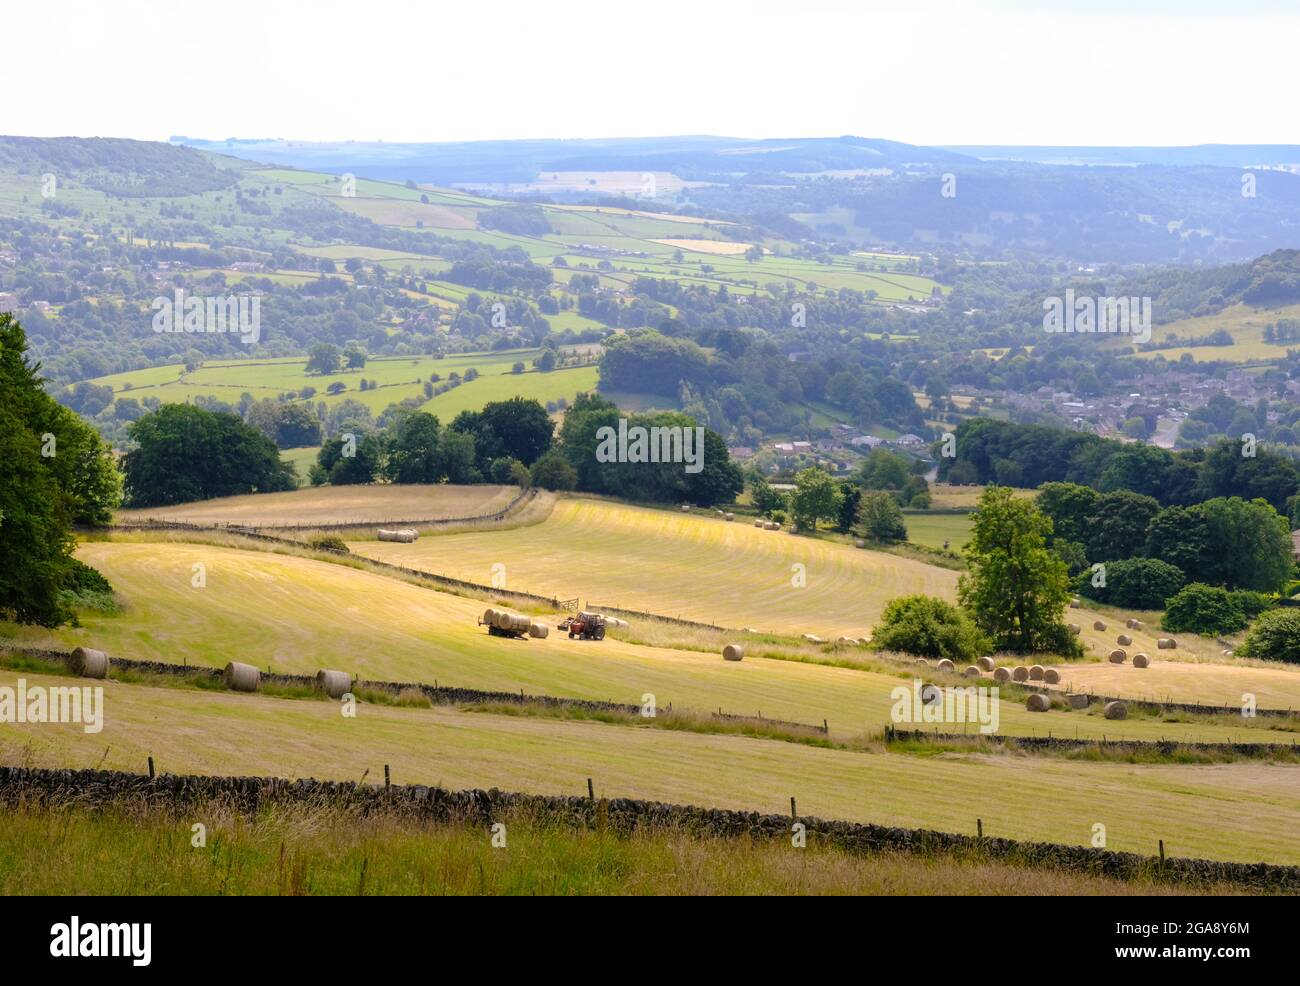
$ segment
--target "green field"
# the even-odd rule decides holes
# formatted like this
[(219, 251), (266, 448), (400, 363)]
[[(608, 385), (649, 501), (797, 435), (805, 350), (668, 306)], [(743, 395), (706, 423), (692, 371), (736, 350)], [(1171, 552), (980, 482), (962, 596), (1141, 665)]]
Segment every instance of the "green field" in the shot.
[(1220, 328), (1229, 332), (1235, 342), (1229, 346), (1181, 346), (1137, 353), (1136, 359), (1152, 359), (1158, 354), (1175, 363), (1186, 354), (1196, 361), (1258, 362), (1284, 358), (1289, 349), (1296, 349), (1300, 342), (1269, 343), (1263, 340), (1265, 325), (1284, 319), (1300, 319), (1300, 304), (1271, 308), (1260, 308), (1239, 302), (1216, 314), (1191, 318), (1153, 327), (1152, 341), (1162, 342), (1168, 333), (1175, 333), (1183, 339), (1202, 339)]

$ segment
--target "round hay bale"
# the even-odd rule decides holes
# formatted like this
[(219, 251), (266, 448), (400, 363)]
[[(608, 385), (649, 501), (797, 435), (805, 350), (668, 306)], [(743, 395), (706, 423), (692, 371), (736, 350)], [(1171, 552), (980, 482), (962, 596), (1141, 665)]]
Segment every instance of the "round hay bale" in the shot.
[(1157, 642), (1158, 649), (1177, 649), (1177, 644), (1175, 638), (1159, 638)]
[(774, 521), (769, 521), (764, 524), (764, 529), (771, 531), (775, 531), (780, 530), (781, 525)]
[(492, 626), (496, 626), (496, 620), (498, 611), (494, 608), (489, 608), (484, 611), (482, 619), (482, 623)]
[(866, 547), (866, 541), (863, 539), (854, 539), (854, 546), (861, 549)]
[(237, 691), (246, 692), (256, 691), (260, 683), (260, 671), (255, 666), (239, 662), (229, 662), (223, 672), (223, 680), (227, 688)]
[(101, 650), (78, 646), (72, 652), (68, 660), (68, 665), (71, 673), (78, 676), (101, 679), (106, 677), (110, 662), (106, 653)]
[(755, 519), (753, 526), (757, 528), (762, 528), (764, 525), (764, 521), (760, 518)]
[(728, 512), (724, 514), (724, 519), (729, 522), (734, 521), (735, 516), (733, 512)]
[(722, 655), (725, 661), (739, 661), (743, 659), (744, 653), (744, 648), (742, 644), (735, 643), (731, 643), (724, 646), (722, 650)]
[(1108, 658), (1111, 663), (1121, 664), (1125, 662), (1127, 658), (1127, 654), (1125, 650), (1117, 648), (1113, 650), (1109, 653)]
[(923, 657), (919, 657), (915, 659), (914, 663), (920, 665), (929, 666), (931, 663), (929, 659)]
[(323, 669), (318, 671), (314, 681), (316, 690), (325, 694), (332, 699), (339, 699), (351, 690), (351, 676), (347, 672)]
[(1077, 636), (1081, 634), (1081, 626), (1077, 624), (1069, 623), (1068, 628), (1071, 634)]
[(1150, 660), (1147, 654), (1143, 653), (1136, 653), (1133, 658), (1133, 666), (1136, 668), (1146, 668), (1150, 665)]
[(530, 637), (541, 639), (545, 639), (549, 633), (549, 625), (538, 621), (534, 621), (530, 623), (528, 630)]
[(1111, 701), (1106, 703), (1103, 709), (1103, 714), (1106, 719), (1117, 720), (1122, 720), (1127, 718), (1127, 705), (1122, 701)]
[(941, 671), (951, 672), (955, 672), (955, 665), (950, 659), (942, 659), (937, 663), (936, 668)]
[(966, 677), (981, 677), (981, 669), (976, 665), (969, 665), (964, 669), (963, 674)]
[(1098, 620), (1093, 623), (1094, 630), (1103, 631), (1107, 629), (1107, 625), (1104, 621)]
[(1135, 618), (1129, 618), (1126, 622), (1126, 627), (1130, 629), (1143, 629), (1143, 623)]
[(1047, 712), (1051, 707), (1051, 702), (1049, 696), (1039, 693), (1031, 694), (1026, 703), (1027, 710), (1033, 712)]
[(1080, 608), (1081, 604), (1081, 600), (1077, 597), (1072, 597), (1069, 604), (1070, 608)]
[(1067, 695), (1067, 701), (1072, 709), (1086, 709), (1090, 703), (1090, 697), (1086, 694), (1072, 693)]
[(1041, 665), (1035, 664), (1029, 668), (1029, 679), (1035, 681), (1039, 681), (1043, 680), (1045, 668)]
[(1060, 674), (1058, 670), (1054, 668), (1045, 668), (1043, 676), (1043, 681), (1048, 684), (1059, 684), (1060, 680)]
[(1131, 646), (1133, 642), (1133, 638), (1129, 635), (1125, 634), (1119, 634), (1117, 637), (1117, 642), (1119, 645), (1124, 647)]
[(856, 646), (858, 641), (854, 638), (846, 636), (839, 636), (836, 642), (838, 646)]
[(1012, 671), (1012, 679), (1017, 682), (1023, 682), (1028, 680), (1029, 676), (1029, 669), (1024, 666), (1017, 666)]
[(685, 513), (691, 512), (691, 506), (688, 504), (681, 504), (681, 511)]
[(992, 657), (985, 656), (978, 659), (977, 663), (981, 670), (988, 672), (993, 672), (997, 664)]
[(994, 670), (993, 675), (995, 681), (1004, 683), (1011, 680), (1011, 671), (1004, 667), (999, 667)]

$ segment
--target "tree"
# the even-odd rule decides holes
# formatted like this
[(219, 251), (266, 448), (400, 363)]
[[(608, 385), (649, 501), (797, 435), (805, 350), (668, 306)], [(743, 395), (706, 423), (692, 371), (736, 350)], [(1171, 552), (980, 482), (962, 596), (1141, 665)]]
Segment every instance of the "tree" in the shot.
[(359, 342), (349, 342), (342, 352), (341, 360), (347, 369), (358, 369), (366, 367), (367, 353)]
[(895, 598), (888, 603), (872, 636), (872, 645), (877, 648), (921, 656), (969, 662), (989, 650), (989, 643), (968, 615), (947, 601), (922, 595)]
[(382, 443), (377, 435), (366, 435), (358, 437), (354, 436), (351, 441), (342, 437), (337, 437), (324, 442), (310, 473), (311, 481), (315, 486), (327, 482), (333, 485), (367, 484), (373, 482), (383, 466)]
[(905, 541), (908, 535), (901, 509), (893, 495), (884, 491), (869, 491), (862, 494), (858, 516), (859, 530), (864, 538), (878, 542)]
[(532, 485), (548, 490), (569, 491), (576, 489), (578, 476), (576, 471), (562, 452), (556, 448), (542, 455), (531, 467), (531, 477)]
[(1182, 571), (1169, 563), (1154, 558), (1136, 558), (1106, 562), (1104, 570), (1104, 586), (1093, 584), (1095, 577), (1092, 571), (1083, 571), (1076, 580), (1076, 589), (1080, 594), (1109, 605), (1131, 609), (1152, 610), (1164, 609), (1167, 600), (1182, 588), (1186, 580)]
[(440, 456), (440, 426), (437, 417), (424, 412), (416, 412), (405, 416), (395, 423), (387, 444), (387, 456), (383, 472), (392, 483), (437, 483), (445, 477)]
[(815, 530), (818, 520), (837, 520), (842, 502), (842, 495), (834, 479), (824, 471), (815, 467), (802, 470), (795, 476), (796, 487), (791, 496), (790, 509), (798, 528)]
[(1092, 488), (1075, 483), (1059, 482), (1048, 482), (1041, 486), (1036, 497), (1036, 505), (1052, 522), (1051, 543), (1060, 540), (1083, 543), (1088, 540), (1093, 515), (1100, 499), (1100, 494)]
[(1159, 503), (1154, 498), (1124, 490), (1116, 490), (1101, 495), (1089, 521), (1086, 541), (1088, 558), (1095, 562), (1129, 558), (1139, 553), (1145, 545), (1149, 523), (1160, 511)]
[(856, 522), (863, 492), (860, 487), (851, 482), (839, 482), (839, 487), (841, 498), (840, 506), (836, 524), (837, 529), (844, 532), (848, 532), (852, 530)]
[(781, 492), (772, 488), (765, 478), (756, 473), (751, 480), (751, 500), (755, 508), (762, 516), (770, 517), (773, 511), (786, 509), (787, 505), (785, 497)]
[(1078, 657), (1082, 649), (1061, 619), (1071, 595), (1066, 564), (1045, 546), (1052, 522), (1030, 501), (1014, 498), (1010, 489), (991, 485), (981, 496), (974, 517), (972, 536), (964, 551), (971, 569), (958, 580), (958, 598), (972, 614), (977, 626), (988, 635), (996, 649), (1020, 653), (1052, 652)]
[(1222, 587), (1193, 583), (1186, 586), (1170, 599), (1161, 623), (1163, 629), (1172, 632), (1190, 632), (1209, 635), (1238, 632), (1246, 627), (1247, 619), (1239, 600)]
[(127, 431), (136, 445), (124, 458), (125, 492), (131, 506), (157, 506), (239, 494), (292, 490), (298, 485), (293, 467), (280, 459), (274, 443), (232, 414), (209, 412), (188, 404), (166, 404), (130, 425)]
[(473, 436), (479, 471), (487, 473), (492, 461), (499, 458), (515, 458), (529, 466), (550, 448), (553, 440), (554, 426), (545, 409), (537, 400), (514, 397), (504, 401), (487, 403), (480, 411), (463, 411), (452, 421), (451, 429)]
[(1285, 584), (1293, 569), (1293, 547), (1287, 522), (1264, 498), (1246, 501), (1238, 497), (1211, 499), (1201, 505), (1208, 535), (1209, 556), (1204, 573), (1199, 574), (1200, 580), (1225, 586), (1277, 593)]
[(1300, 609), (1278, 609), (1264, 613), (1251, 628), (1237, 654), (1261, 659), (1300, 664)]
[(328, 374), (338, 372), (341, 366), (341, 353), (338, 347), (332, 344), (321, 342), (311, 346), (308, 352), (308, 358), (305, 368), (305, 373)]

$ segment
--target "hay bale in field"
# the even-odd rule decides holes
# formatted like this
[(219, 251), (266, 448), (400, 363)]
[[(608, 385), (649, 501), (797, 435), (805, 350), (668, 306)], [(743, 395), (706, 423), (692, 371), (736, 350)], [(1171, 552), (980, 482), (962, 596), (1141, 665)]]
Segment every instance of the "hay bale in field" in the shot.
[(1103, 709), (1103, 714), (1106, 719), (1117, 720), (1122, 720), (1127, 718), (1127, 706), (1125, 702), (1116, 700), (1112, 701), (1106, 703)]
[(101, 679), (106, 677), (110, 662), (105, 651), (78, 646), (72, 652), (68, 660), (68, 665), (71, 673), (78, 676)]
[(1058, 684), (1060, 681), (1060, 674), (1058, 670), (1054, 668), (1045, 668), (1043, 676), (1043, 681), (1048, 684)]
[(1081, 626), (1077, 624), (1069, 623), (1068, 628), (1071, 634), (1077, 636), (1081, 634)]
[(745, 627), (743, 632), (750, 633), (756, 633), (754, 634), (761, 632), (757, 628), (751, 627)]
[(1098, 631), (1103, 631), (1107, 629), (1107, 625), (1104, 621), (1100, 620), (1096, 620), (1093, 625), (1094, 629)]
[(1004, 667), (997, 667), (992, 674), (995, 681), (1004, 683), (1011, 680), (1011, 671)]
[(685, 513), (691, 512), (691, 506), (688, 504), (681, 504), (681, 511)]
[(1071, 709), (1086, 709), (1090, 703), (1090, 696), (1078, 693), (1070, 693), (1066, 697)]
[(1158, 649), (1177, 649), (1177, 644), (1175, 638), (1159, 638), (1157, 642)]
[(854, 544), (855, 548), (861, 549), (866, 547), (866, 541), (863, 539), (855, 539)]
[(1024, 666), (1017, 666), (1012, 671), (1012, 679), (1017, 682), (1023, 682), (1028, 680), (1029, 676), (1029, 668)]
[(735, 517), (734, 513), (730, 512), (726, 512), (724, 515), (724, 520), (729, 522), (734, 521)]
[(1133, 658), (1133, 666), (1136, 668), (1146, 668), (1150, 665), (1150, 660), (1147, 654), (1143, 653), (1136, 653)]
[(777, 531), (781, 529), (781, 525), (774, 521), (769, 521), (764, 524), (764, 529), (770, 531)]
[(955, 665), (950, 659), (942, 659), (937, 662), (936, 668), (941, 671), (950, 672), (955, 672)]
[(1139, 630), (1143, 628), (1143, 622), (1134, 618), (1129, 618), (1126, 622), (1126, 627), (1130, 629), (1135, 629)]
[(1108, 660), (1112, 663), (1121, 664), (1125, 662), (1127, 658), (1127, 654), (1125, 650), (1117, 648), (1111, 651), (1108, 656)]
[(964, 669), (963, 674), (966, 677), (981, 677), (981, 669), (976, 665), (969, 665)]
[(534, 621), (529, 624), (528, 632), (530, 637), (541, 639), (545, 639), (549, 633), (549, 626), (539, 621)]
[(232, 661), (227, 664), (223, 672), (223, 680), (227, 688), (237, 691), (250, 692), (256, 691), (260, 683), (260, 671), (255, 666), (239, 662)]
[(995, 660), (992, 657), (986, 656), (978, 658), (977, 663), (981, 670), (988, 672), (994, 671), (996, 664)]
[(1051, 707), (1051, 703), (1050, 699), (1047, 695), (1039, 693), (1031, 694), (1026, 703), (1026, 710), (1033, 712), (1047, 712)]
[(1133, 638), (1129, 635), (1125, 634), (1119, 634), (1117, 637), (1117, 642), (1119, 645), (1124, 647), (1131, 646), (1133, 642)]
[(1070, 608), (1080, 608), (1081, 604), (1081, 600), (1077, 597), (1072, 597), (1069, 604)]
[(742, 661), (744, 654), (744, 648), (742, 644), (734, 643), (729, 643), (722, 648), (722, 655), (725, 661)]
[(1036, 664), (1028, 668), (1029, 680), (1036, 681), (1042, 681), (1045, 669), (1042, 665)]
[(413, 529), (379, 529), (377, 533), (378, 540), (383, 541), (406, 543), (411, 543), (416, 541), (418, 537), (418, 532)]
[(495, 608), (489, 608), (484, 611), (481, 622), (486, 625), (495, 626), (498, 612)]
[(761, 518), (756, 518), (753, 525), (757, 528), (762, 528), (764, 525), (764, 520)]
[(856, 638), (845, 636), (841, 636), (836, 639), (837, 646), (856, 646), (857, 642)]
[(339, 699), (351, 690), (352, 683), (350, 674), (342, 671), (322, 669), (318, 671), (314, 681), (316, 690), (325, 694), (332, 699)]
[(527, 632), (532, 622), (528, 616), (505, 611), (497, 611), (495, 620), (493, 625), (498, 629), (513, 632)]

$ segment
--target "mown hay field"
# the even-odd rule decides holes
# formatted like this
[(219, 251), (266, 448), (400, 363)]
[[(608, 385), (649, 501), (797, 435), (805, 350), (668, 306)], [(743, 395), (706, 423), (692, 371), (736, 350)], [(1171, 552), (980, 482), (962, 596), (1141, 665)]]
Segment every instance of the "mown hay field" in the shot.
[[(980, 817), (987, 835), (1088, 845), (1096, 822), (1106, 825), (1107, 848), (1153, 854), (1161, 838), (1168, 854), (1299, 864), (1300, 767), (1280, 765), (1142, 766), (980, 756), (925, 757), (821, 749), (776, 741), (460, 711), (448, 708), (412, 709), (362, 705), (355, 718), (343, 717), (337, 703), (159, 688), (110, 682), (104, 685), (105, 723), (102, 732), (87, 734), (79, 723), (11, 726), (0, 738), (0, 762), (142, 771), (150, 754), (160, 771), (360, 780), (381, 778), (388, 763), (394, 782), (436, 784), (451, 788), (490, 787), (550, 794), (582, 793), (590, 776), (598, 794), (782, 813), (794, 795), (801, 814), (972, 833)], [(28, 685), (65, 685), (67, 678), (27, 674)], [(16, 674), (0, 670), (0, 685), (16, 685)]]
[(151, 519), (198, 524), (232, 524), (250, 526), (299, 526), (312, 524), (377, 523), (389, 520), (425, 520), (478, 516), (502, 510), (520, 492), (517, 487), (493, 485), (458, 486), (445, 484), (408, 485), (334, 486), (311, 487), (289, 492), (244, 495), (175, 505), (121, 510), (116, 514), (118, 522), (138, 522)]
[[(490, 636), (477, 622), (488, 603), (422, 587), (341, 564), (290, 555), (194, 543), (129, 540), (82, 544), (77, 556), (103, 572), (115, 586), (124, 608), (118, 615), (82, 612), (80, 628), (6, 628), (18, 642), (69, 649), (77, 645), (94, 646), (120, 657), (222, 668), (231, 659), (282, 672), (312, 675), (321, 668), (344, 670), (366, 679), (413, 682), (641, 704), (651, 694), (659, 707), (702, 713), (718, 710), (819, 725), (828, 720), (832, 740), (848, 740), (881, 730), (890, 719), (894, 689), (914, 680), (908, 666), (891, 673), (761, 657), (762, 646), (751, 646), (744, 662), (725, 662), (717, 652), (638, 645), (611, 636), (600, 642), (571, 640), (554, 629), (547, 639), (516, 640)], [(1029, 713), (1020, 702), (999, 702), (1000, 732), (1015, 734), (1148, 739), (1293, 741), (1294, 734), (1271, 730), (1262, 719), (1250, 730), (1208, 723), (1169, 723), (1135, 717), (1119, 724), (1087, 712)], [(201, 564), (205, 586), (194, 587), (195, 566)]]
[(780, 531), (763, 531), (742, 519), (726, 522), (713, 516), (631, 506), (579, 497), (560, 500), (547, 520), (526, 530), (439, 536), (402, 546), (359, 541), (350, 546), (360, 554), (474, 581), (487, 581), (494, 563), (505, 565), (507, 587), (585, 601), (738, 628), (748, 627), (829, 637), (867, 634), (890, 598), (917, 592), (953, 597), (957, 573), (908, 559)]

